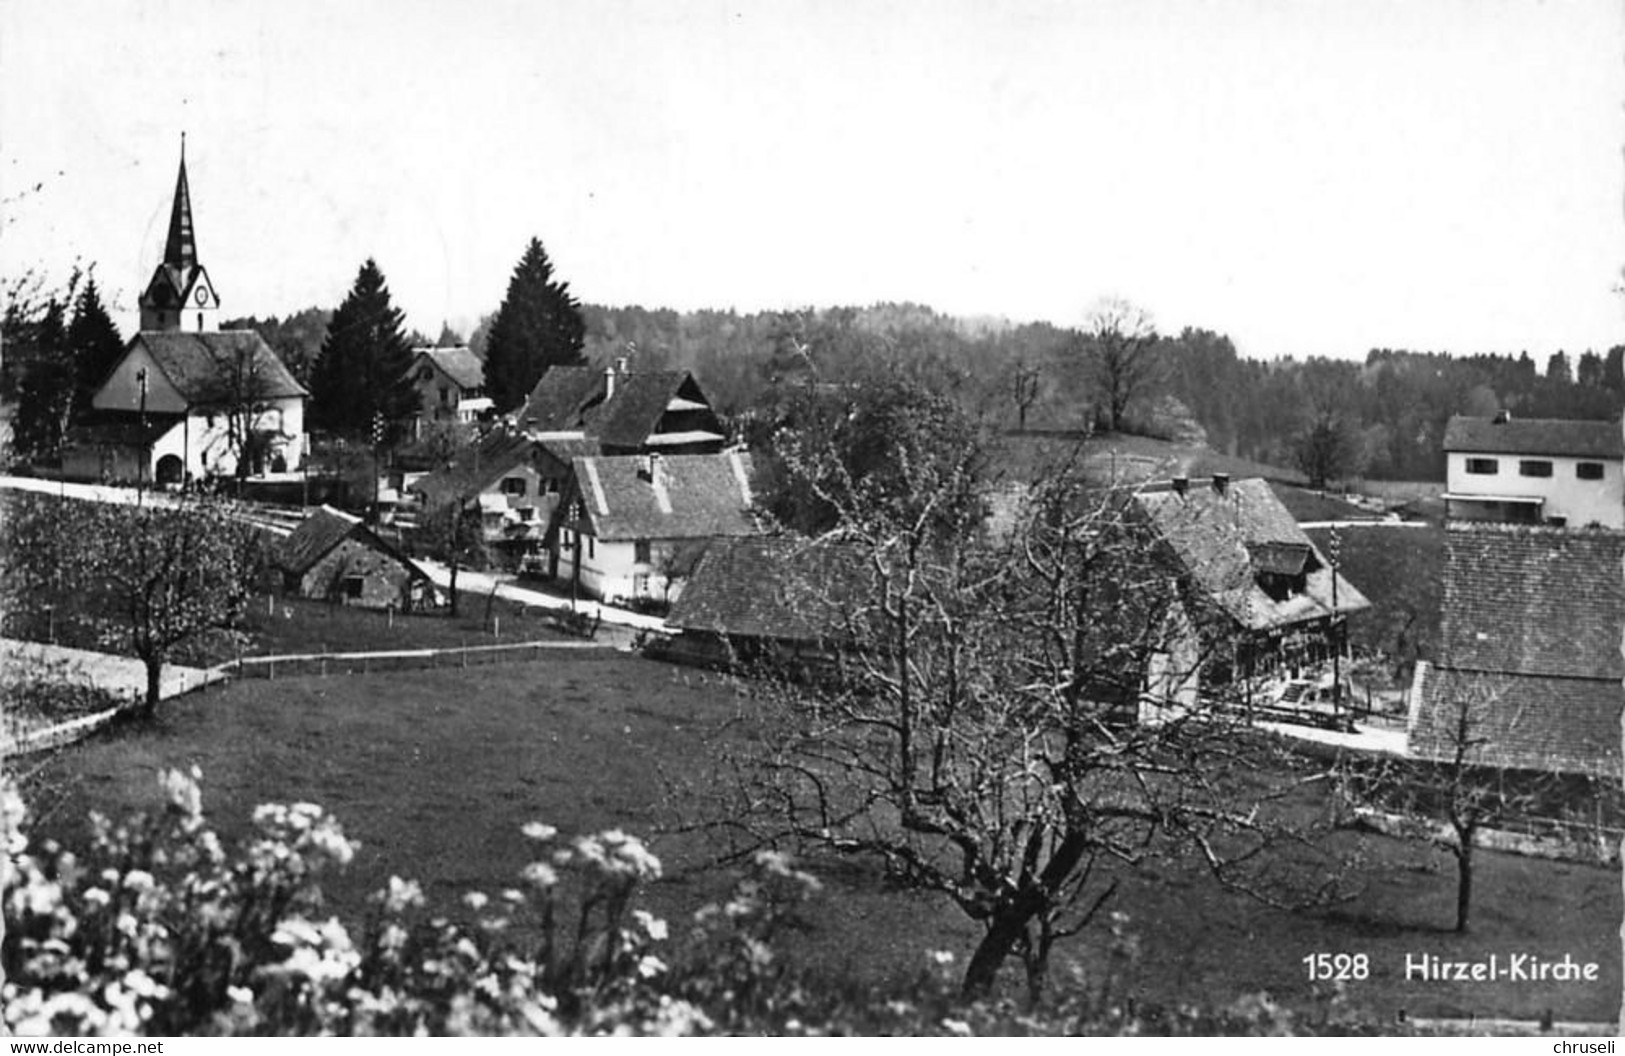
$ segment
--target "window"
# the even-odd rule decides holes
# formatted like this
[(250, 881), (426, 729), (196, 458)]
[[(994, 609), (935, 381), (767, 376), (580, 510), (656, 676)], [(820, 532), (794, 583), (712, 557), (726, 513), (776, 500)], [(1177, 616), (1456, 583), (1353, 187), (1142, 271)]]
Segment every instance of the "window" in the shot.
[(534, 516), (536, 511), (534, 507), (525, 506), (517, 508), (518, 517), (521, 522), (530, 522), (534, 520)]
[(343, 581), (344, 594), (348, 598), (358, 599), (362, 597), (364, 586), (363, 576), (346, 576)]
[(505, 477), (501, 482), (501, 490), (504, 495), (521, 497), (525, 495), (527, 489), (526, 480), (522, 477)]
[(590, 535), (586, 537), (588, 554), (589, 559), (594, 558), (595, 556), (595, 537)]
[(417, 379), (422, 382), (426, 382), (432, 380), (435, 372), (431, 366), (424, 365), (417, 371)]
[(1602, 480), (1604, 476), (1604, 465), (1599, 462), (1589, 462), (1583, 461), (1576, 464), (1576, 478), (1583, 480)]
[(647, 574), (643, 573), (639, 573), (634, 575), (634, 596), (640, 598), (645, 598), (649, 596), (649, 578)]
[(440, 386), (438, 390), (439, 396), (439, 401), (442, 406), (448, 406), (450, 403), (450, 390), (448, 386)]
[(1493, 475), (1498, 473), (1498, 460), (1490, 458), (1467, 458), (1466, 463), (1466, 473), (1477, 475)]
[(574, 533), (568, 529), (562, 529), (560, 533), (560, 546), (562, 550), (569, 550), (573, 548), (574, 544)]
[(1519, 465), (1519, 475), (1526, 477), (1552, 477), (1553, 468), (1552, 463), (1548, 460), (1520, 460)]
[(648, 564), (651, 559), (651, 548), (649, 539), (637, 539), (634, 544), (634, 562)]

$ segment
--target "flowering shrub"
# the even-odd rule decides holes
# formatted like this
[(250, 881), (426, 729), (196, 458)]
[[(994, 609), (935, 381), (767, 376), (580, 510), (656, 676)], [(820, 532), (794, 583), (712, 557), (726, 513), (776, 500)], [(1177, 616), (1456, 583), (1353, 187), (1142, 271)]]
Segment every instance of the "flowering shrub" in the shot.
[(661, 875), (661, 862), (635, 837), (617, 830), (568, 838), (538, 821), (521, 829), (537, 853), (509, 889), (464, 894), (459, 922), (432, 912), (418, 883), (393, 876), (355, 929), (323, 911), (319, 881), (324, 871), (351, 861), (356, 847), (319, 805), (263, 805), (253, 815), (253, 834), (233, 855), (205, 822), (196, 770), (164, 772), (165, 810), (116, 824), (92, 814), (92, 838), (82, 857), (50, 842), (28, 847), (24, 803), (0, 777), (0, 851), (0, 896), (6, 927), (0, 952), (0, 1017), (16, 1034), (269, 1034), (274, 1035), (839, 1033), (968, 1034), (1284, 1032), (1304, 1025), (1262, 994), (1214, 1014), (1191, 1008), (1149, 1013), (1119, 1001), (1116, 979), (1138, 954), (1124, 919), (1116, 919), (1107, 978), (1036, 1014), (1005, 1003), (959, 1005), (951, 951), (936, 951), (916, 984), (899, 996), (808, 985), (778, 954), (786, 935), (807, 926), (802, 910), (820, 883), (779, 852), (760, 852), (726, 900), (702, 908), (681, 934), (635, 904), (639, 888)]

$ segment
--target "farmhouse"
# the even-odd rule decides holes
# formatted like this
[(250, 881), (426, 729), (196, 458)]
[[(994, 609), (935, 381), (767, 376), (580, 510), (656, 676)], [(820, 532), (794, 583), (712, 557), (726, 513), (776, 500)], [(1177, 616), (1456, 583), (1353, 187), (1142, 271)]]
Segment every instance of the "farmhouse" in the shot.
[(1580, 773), (1620, 779), (1620, 685), (1625, 672), (1619, 648), (1625, 620), (1625, 534), (1602, 529), (1580, 530), (1509, 524), (1455, 524), (1446, 531), (1442, 634), (1436, 663), (1419, 662), (1414, 678), (1408, 729), (1410, 751), (1421, 758), (1452, 760), (1458, 748), (1466, 749), (1466, 760), (1489, 766)]
[(218, 331), (219, 299), (198, 255), (183, 150), (164, 255), (140, 299), (141, 327), (119, 362), (92, 396), (95, 419), (69, 432), (63, 474), (78, 479), (131, 479), (171, 485), (209, 475), (257, 474), (297, 469), (304, 449), (304, 405), (308, 394), (255, 331)]
[(1506, 411), (1492, 418), (1451, 417), (1443, 440), (1447, 458), (1446, 516), (1453, 519), (1581, 526), (1595, 524), (1610, 528), (1625, 528), (1625, 435), (1619, 422), (1513, 418)]
[(572, 587), (607, 601), (625, 599), (674, 600), (703, 545), (714, 539), (755, 535), (760, 531), (752, 512), (752, 466), (749, 454), (736, 451), (709, 455), (638, 455), (577, 457), (573, 461), (570, 482), (547, 533), (551, 575), (568, 577)]
[(573, 434), (594, 442), (603, 455), (619, 455), (639, 453), (708, 454), (721, 451), (726, 441), (725, 429), (692, 375), (682, 371), (631, 372), (623, 359), (600, 371), (590, 367), (552, 367), (540, 378), (519, 416), (519, 425), (527, 431), (564, 436)]
[(472, 423), (491, 410), (493, 401), (485, 394), (484, 363), (466, 347), (449, 348), (416, 348), (409, 375), (421, 401), (416, 422), (449, 422)]
[(360, 519), (324, 505), (310, 515), (281, 544), (276, 561), (283, 588), (289, 594), (369, 608), (395, 608), (407, 612), (435, 604), (434, 588), (427, 574), (416, 564), (370, 530)]
[(1302, 530), (1263, 479), (1232, 481), (1221, 474), (1204, 483), (1176, 477), (1167, 487), (1137, 491), (1132, 501), (1148, 520), (1174, 564), (1203, 596), (1203, 602), (1223, 615), (1236, 632), (1224, 672), (1216, 661), (1208, 672), (1215, 679), (1281, 674), (1298, 676), (1329, 661), (1347, 643), (1342, 624), (1349, 614), (1369, 609), (1369, 600), (1338, 574)]

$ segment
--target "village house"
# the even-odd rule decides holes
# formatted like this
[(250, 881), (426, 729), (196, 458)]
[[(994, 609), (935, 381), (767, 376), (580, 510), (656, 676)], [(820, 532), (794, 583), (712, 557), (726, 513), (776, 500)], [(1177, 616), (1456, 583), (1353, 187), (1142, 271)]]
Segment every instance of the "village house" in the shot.
[(492, 410), (492, 400), (485, 394), (483, 362), (467, 347), (449, 348), (414, 348), (414, 361), (408, 373), (421, 401), (416, 421), (420, 424), (431, 422), (473, 423)]
[(550, 574), (565, 579), (573, 589), (607, 601), (635, 600), (674, 601), (681, 593), (682, 583), (705, 544), (714, 539), (758, 534), (760, 529), (753, 514), (752, 465), (749, 453), (737, 451), (705, 455), (635, 455), (578, 457), (573, 460), (570, 481), (547, 532)]
[(1446, 531), (1443, 577), (1443, 618), (1437, 660), (1416, 665), (1407, 734), (1410, 752), (1420, 758), (1453, 761), (1459, 747), (1470, 763), (1495, 767), (1586, 774), (1618, 781), (1621, 776), (1620, 735), (1622, 662), (1620, 646), (1625, 620), (1625, 534), (1603, 529), (1580, 530), (1513, 524), (1455, 524)]
[(1196, 602), (1220, 614), (1230, 628), (1221, 655), (1205, 656), (1204, 673), (1212, 682), (1243, 680), (1248, 684), (1259, 677), (1302, 677), (1323, 668), (1346, 647), (1345, 619), (1371, 606), (1362, 593), (1340, 576), (1297, 524), (1266, 482), (1259, 478), (1233, 481), (1218, 473), (1205, 483), (1177, 477), (1166, 486), (1136, 491), (1133, 500), (1167, 550), (1168, 556), (1198, 594)]
[(183, 151), (163, 258), (140, 297), (141, 327), (122, 357), (93, 395), (94, 418), (70, 431), (63, 459), (63, 475), (77, 479), (112, 479), (173, 485), (204, 477), (297, 470), (305, 449), (304, 410), (308, 394), (257, 332), (217, 330), (219, 299), (198, 255)]
[(1543, 419), (1516, 419), (1505, 411), (1492, 418), (1451, 417), (1443, 443), (1447, 458), (1446, 508), (1449, 519), (1553, 524), (1577, 527), (1595, 524), (1610, 528), (1625, 528), (1625, 435), (1620, 422)]
[(429, 576), (414, 562), (372, 531), (359, 518), (324, 505), (309, 515), (279, 546), (275, 564), (286, 594), (367, 608), (413, 611), (435, 604), (435, 590)]
[(604, 456), (640, 453), (703, 454), (720, 452), (726, 444), (726, 431), (694, 377), (686, 371), (632, 372), (623, 359), (601, 370), (590, 367), (552, 367), (543, 374), (517, 418), (518, 424), (524, 431), (561, 436), (577, 435), (595, 443)]

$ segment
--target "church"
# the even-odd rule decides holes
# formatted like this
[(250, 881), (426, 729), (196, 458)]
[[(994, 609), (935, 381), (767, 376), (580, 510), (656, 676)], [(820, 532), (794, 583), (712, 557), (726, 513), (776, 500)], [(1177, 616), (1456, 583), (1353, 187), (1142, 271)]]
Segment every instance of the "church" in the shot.
[(94, 419), (71, 431), (62, 473), (69, 478), (178, 486), (210, 477), (251, 476), (297, 470), (305, 450), (304, 413), (308, 392), (254, 330), (218, 330), (220, 299), (199, 255), (187, 176), (184, 141), (163, 257), (139, 299), (141, 328), (93, 397)]

